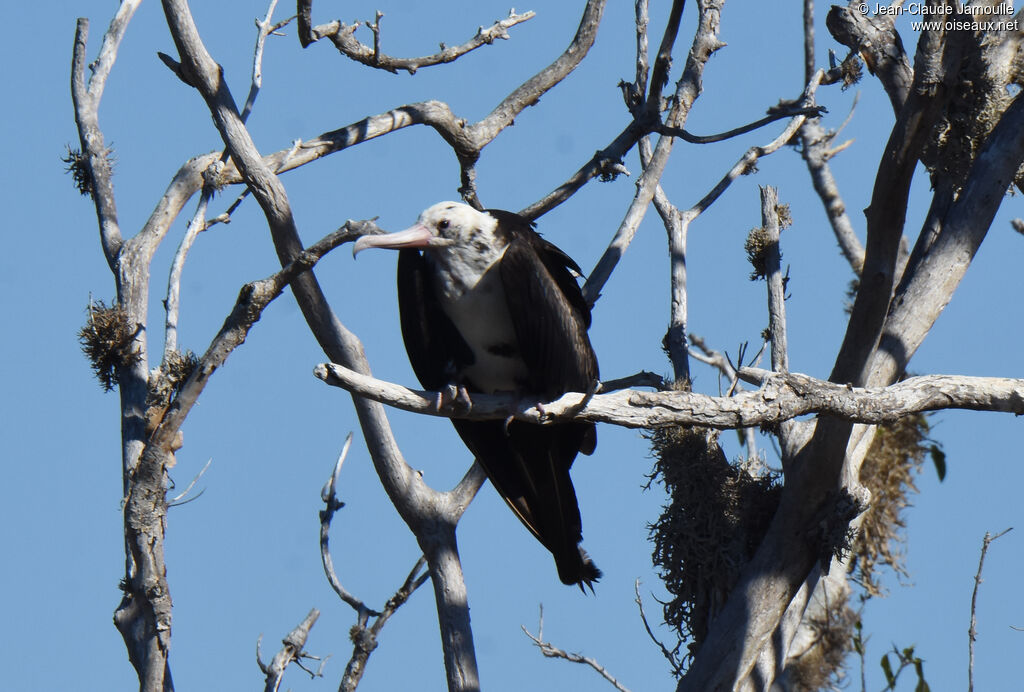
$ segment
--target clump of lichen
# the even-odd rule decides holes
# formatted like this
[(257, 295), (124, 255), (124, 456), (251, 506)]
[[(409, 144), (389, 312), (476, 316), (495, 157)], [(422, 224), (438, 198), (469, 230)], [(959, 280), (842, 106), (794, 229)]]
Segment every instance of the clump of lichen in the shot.
[(138, 362), (139, 356), (133, 345), (136, 332), (123, 309), (115, 303), (108, 307), (103, 301), (90, 302), (88, 310), (89, 317), (86, 325), (79, 330), (78, 338), (84, 352), (91, 364), (94, 372), (105, 391), (112, 391), (117, 381), (118, 368), (130, 366)]
[(741, 466), (727, 461), (718, 443), (718, 432), (698, 427), (681, 427), (655, 430), (649, 434), (655, 461), (651, 482), (660, 481), (666, 489), (668, 500), (660, 516), (650, 527), (650, 539), (654, 546), (652, 558), (672, 599), (664, 603), (664, 621), (675, 629), (681, 641), (691, 639), (690, 652), (695, 651), (706, 635), (709, 622), (725, 602), (743, 567), (763, 537), (778, 504), (780, 487), (775, 476), (754, 477)]
[(165, 408), (198, 365), (199, 359), (190, 349), (184, 352), (172, 351), (166, 354), (164, 361), (159, 368), (150, 378), (147, 406)]
[[(72, 177), (75, 187), (82, 195), (93, 196), (95, 192), (95, 186), (92, 172), (86, 155), (80, 150), (67, 146), (65, 155), (61, 159), (65, 164), (65, 169)], [(107, 148), (104, 153), (107, 167), (113, 168), (115, 161), (114, 150)]]
[(753, 269), (750, 275), (750, 280), (765, 279), (767, 275), (767, 266), (766, 262), (771, 240), (767, 231), (762, 227), (755, 227), (750, 230), (745, 241), (744, 246), (748, 262), (752, 265)]
[[(767, 278), (767, 260), (768, 254), (772, 247), (773, 242), (767, 230), (763, 227), (756, 227), (749, 230), (744, 246), (748, 261), (752, 265), (753, 270), (749, 277), (752, 281)], [(793, 222), (789, 204), (777, 204), (775, 208), (780, 231), (790, 227)], [(781, 251), (779, 255), (781, 260)]]
[(94, 189), (92, 177), (87, 164), (85, 156), (77, 149), (72, 149), (69, 145), (65, 155), (62, 159), (66, 166), (65, 171), (71, 175), (76, 189), (83, 195), (92, 196)]
[(862, 62), (855, 57), (853, 59), (847, 60), (840, 64), (842, 79), (842, 84), (841, 88), (843, 91), (860, 82), (863, 76), (863, 69)]

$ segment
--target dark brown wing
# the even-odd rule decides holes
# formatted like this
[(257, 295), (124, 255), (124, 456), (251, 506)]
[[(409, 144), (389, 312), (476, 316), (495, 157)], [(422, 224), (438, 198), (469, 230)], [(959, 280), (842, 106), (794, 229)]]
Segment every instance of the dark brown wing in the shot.
[(590, 314), (577, 283), (568, 269), (576, 264), (556, 247), (539, 237), (528, 225), (517, 227), (510, 235), (510, 242), (501, 260), (500, 269), (508, 308), (517, 335), (519, 349), (529, 372), (530, 390), (534, 393), (554, 398), (568, 391), (585, 391), (598, 377), (597, 361), (587, 334)]

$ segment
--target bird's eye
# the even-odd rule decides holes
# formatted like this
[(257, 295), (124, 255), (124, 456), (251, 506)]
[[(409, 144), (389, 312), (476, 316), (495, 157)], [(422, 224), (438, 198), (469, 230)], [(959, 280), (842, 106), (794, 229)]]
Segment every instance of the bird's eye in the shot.
[(438, 221), (437, 226), (438, 230), (444, 231), (445, 230), (449, 227), (449, 221), (445, 219)]

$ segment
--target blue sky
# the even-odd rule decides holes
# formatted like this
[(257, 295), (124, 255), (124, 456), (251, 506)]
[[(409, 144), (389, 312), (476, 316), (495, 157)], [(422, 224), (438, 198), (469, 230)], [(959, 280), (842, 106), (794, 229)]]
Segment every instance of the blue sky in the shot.
[[(0, 420), (6, 498), (0, 505), (0, 544), (6, 557), (0, 576), (0, 655), (10, 690), (131, 689), (136, 680), (111, 619), (123, 570), (117, 399), (99, 388), (75, 342), (89, 297), (110, 300), (114, 286), (100, 251), (92, 204), (75, 192), (59, 158), (77, 141), (68, 86), (75, 17), (91, 17), (90, 59), (117, 5), (90, 1), (18, 4), (2, 52), (10, 98), (4, 116), (8, 165), (2, 192), (8, 250), (0, 256), (5, 334), (0, 373), (7, 384)], [(187, 423), (173, 478), (180, 489), (212, 458), (201, 499), (170, 511), (167, 541), (168, 575), (175, 606), (172, 666), (179, 689), (253, 690), (260, 682), (252, 651), (261, 632), (266, 656), (314, 605), (323, 611), (307, 650), (332, 657), (322, 681), (291, 670), (285, 683), (295, 690), (334, 689), (350, 650), (351, 611), (335, 598), (321, 572), (317, 545), (319, 492), (347, 433), (358, 428), (348, 397), (311, 377), (322, 357), (288, 293), (275, 302), (210, 384)], [(663, 497), (642, 488), (652, 464), (640, 433), (603, 426), (597, 454), (574, 465), (587, 548), (606, 574), (593, 598), (558, 583), (550, 557), (521, 527), (490, 487), (483, 489), (458, 528), (483, 684), (487, 690), (602, 688), (592, 671), (542, 658), (519, 629), (536, 629), (538, 604), (544, 603), (546, 638), (597, 659), (633, 690), (671, 688), (667, 667), (644, 633), (633, 603), (633, 580), (642, 579), (648, 614), (656, 615), (659, 583), (650, 565), (646, 524), (656, 518)], [(982, 536), (1021, 523), (1018, 490), (1024, 483), (1015, 419), (1004, 414), (944, 413), (933, 418), (935, 437), (945, 445), (950, 470), (944, 483), (926, 466), (909, 512), (908, 583), (887, 579), (891, 596), (866, 606), (868, 689), (883, 686), (877, 661), (891, 644), (916, 646), (934, 690), (965, 687), (970, 594)], [(747, 229), (760, 223), (757, 185), (776, 185), (796, 220), (781, 242), (791, 276), (788, 306), (792, 370), (826, 377), (842, 336), (844, 295), (850, 276), (797, 153), (787, 148), (763, 160), (690, 228), (690, 328), (730, 355), (766, 327), (764, 285), (750, 282), (742, 248)], [(446, 66), (393, 76), (349, 62), (325, 42), (302, 51), (292, 30), (266, 47), (263, 90), (249, 124), (258, 148), (267, 153), (408, 102), (437, 97), (466, 119), (479, 120), (509, 91), (560, 54), (576, 28), (580, 3), (542, 3), (536, 16), (502, 41)], [(616, 82), (633, 77), (632, 3), (610, 3), (596, 45), (581, 67), (486, 149), (478, 169), (479, 193), (487, 206), (517, 210), (548, 192), (615, 136), (627, 120)], [(143, 3), (129, 29), (101, 108), (101, 125), (116, 151), (115, 182), (123, 232), (140, 228), (176, 169), (188, 158), (222, 146), (203, 102), (160, 63), (155, 51), (174, 52), (158, 2)], [(283, 177), (304, 239), (310, 244), (349, 218), (377, 217), (384, 228), (403, 228), (435, 201), (457, 198), (458, 167), (448, 147), (428, 128), (410, 128), (315, 163)], [(913, 371), (1020, 377), (1019, 265), (1024, 242), (1008, 225), (1021, 211), (1019, 198), (1009, 197), (959, 291), (912, 363)], [(746, 123), (802, 88), (799, 10), (770, 3), (726, 4), (720, 37), (729, 44), (707, 65), (705, 89), (686, 127), (702, 135)], [(606, 378), (670, 369), (659, 347), (669, 314), (664, 232), (652, 210), (597, 306), (591, 335)], [(334, 557), (347, 588), (373, 606), (386, 601), (416, 559), (415, 543), (381, 492), (358, 434), (338, 492), (347, 503), (333, 529)], [(202, 352), (245, 282), (272, 274), (277, 261), (260, 212), (247, 201), (231, 222), (201, 235), (185, 269), (180, 341)], [(317, 274), (344, 323), (362, 339), (376, 376), (415, 385), (398, 332), (393, 253), (365, 253), (356, 263), (344, 248), (322, 262)], [(1010, 689), (1024, 620), (1019, 582), (1024, 535), (1014, 531), (991, 546), (979, 599), (975, 678), (978, 689)], [(315, 5), (315, 21), (366, 19), (383, 9), (385, 52), (418, 56), (457, 42), (508, 13), (508, 6), (489, 2), (382, 2)], [(860, 91), (855, 117), (843, 134), (855, 143), (832, 162), (845, 199), (861, 234), (872, 176), (894, 117), (878, 84), (870, 78), (851, 90), (821, 89), (829, 128), (839, 126)], [(360, 689), (444, 688), (432, 593), (425, 587), (388, 624)], [(635, 176), (589, 186), (540, 221), (539, 229), (589, 271), (610, 239), (633, 193)], [(248, 88), (255, 18), (266, 5), (238, 0), (194, 7), (199, 29), (239, 102)], [(752, 145), (766, 143), (782, 129), (778, 124), (735, 140), (705, 147), (679, 143), (662, 184), (677, 206), (691, 206)], [(437, 488), (453, 485), (471, 461), (446, 422), (395, 412), (390, 418), (408, 459)], [(159, 349), (166, 270), (185, 223), (180, 219), (154, 261), (151, 346)], [(927, 205), (927, 180), (918, 175), (907, 226), (916, 229)], [(691, 38), (696, 8), (688, 7), (676, 50), (678, 69)], [(818, 61), (835, 46), (823, 28), (825, 5), (819, 6)], [(696, 387), (717, 394), (716, 374), (696, 368)], [(231, 189), (211, 205), (218, 214), (237, 194)], [(732, 435), (723, 435), (729, 455), (739, 454)], [(640, 165), (633, 154), (624, 163), (636, 175)]]

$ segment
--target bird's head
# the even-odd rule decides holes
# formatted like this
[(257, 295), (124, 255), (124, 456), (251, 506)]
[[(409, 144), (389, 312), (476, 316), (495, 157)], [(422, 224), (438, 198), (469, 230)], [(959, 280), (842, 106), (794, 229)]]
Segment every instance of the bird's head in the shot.
[(496, 235), (497, 220), (491, 215), (477, 210), (465, 204), (454, 202), (441, 202), (430, 207), (421, 213), (416, 223), (408, 229), (388, 234), (361, 236), (353, 247), (353, 256), (365, 249), (374, 247), (391, 249), (420, 248), (431, 250), (449, 249), (483, 255), (498, 255), (506, 243), (498, 242)]

